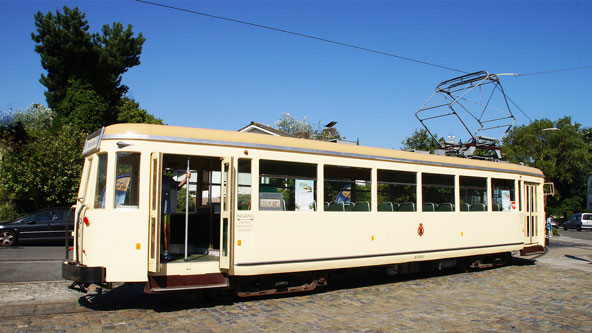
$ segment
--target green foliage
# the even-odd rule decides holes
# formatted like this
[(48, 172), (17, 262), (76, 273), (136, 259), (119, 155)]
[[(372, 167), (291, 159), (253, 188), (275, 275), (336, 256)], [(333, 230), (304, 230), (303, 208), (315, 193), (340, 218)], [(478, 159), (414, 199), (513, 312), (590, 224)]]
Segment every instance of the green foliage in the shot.
[(163, 124), (162, 119), (157, 118), (150, 114), (144, 109), (140, 108), (140, 104), (134, 100), (126, 97), (124, 97), (120, 106), (117, 121), (120, 123), (136, 123), (159, 124)]
[(80, 156), (80, 148), (83, 144), (85, 135), (73, 126), (65, 124), (55, 127), (50, 126), (54, 116), (50, 109), (38, 105), (30, 107), (27, 111), (21, 112), (3, 122), (2, 128), (9, 127), (20, 121), (25, 131), (25, 136), (18, 145), (12, 147), (5, 145), (0, 166), (0, 203), (0, 218), (7, 218), (41, 208), (55, 206), (69, 206), (74, 202), (82, 166), (82, 160)]
[(37, 44), (34, 50), (41, 55), (41, 63), (48, 75), (42, 74), (40, 81), (48, 89), (45, 93), (49, 107), (53, 109), (61, 123), (71, 123), (77, 126), (88, 116), (84, 130), (88, 128), (96, 129), (102, 126), (115, 123), (118, 117), (118, 107), (128, 88), (121, 84), (122, 74), (132, 67), (140, 64), (139, 57), (145, 40), (141, 33), (134, 38), (131, 25), (124, 30), (121, 22), (103, 26), (101, 33), (89, 33), (89, 26), (84, 14), (76, 8), (72, 9), (64, 6), (63, 13), (56, 11), (55, 15), (50, 12), (46, 14), (39, 12), (35, 13), (35, 24), (38, 34), (32, 33), (32, 38)]
[(274, 128), (291, 135), (322, 141), (328, 141), (336, 139), (342, 139), (341, 135), (337, 131), (333, 132), (324, 130), (320, 122), (313, 126), (312, 124), (308, 123), (306, 117), (301, 120), (294, 116), (288, 113), (282, 113), (279, 120), (275, 122)]
[(58, 122), (68, 124), (74, 125), (82, 131), (87, 133), (91, 133), (105, 124), (105, 119), (107, 115), (109, 107), (108, 102), (101, 96), (88, 84), (77, 80), (70, 79), (65, 91), (65, 95), (58, 104), (57, 109), (61, 111), (61, 117), (58, 118)]
[(538, 168), (545, 174), (546, 180), (555, 183), (555, 196), (548, 199), (547, 210), (549, 214), (560, 215), (566, 211), (580, 211), (585, 203), (585, 176), (591, 171), (592, 157), (592, 151), (590, 143), (587, 138), (588, 129), (583, 129), (579, 123), (572, 121), (571, 117), (566, 116), (556, 121), (545, 119), (536, 120), (528, 125), (514, 127), (503, 140), (502, 153), (503, 159), (515, 163), (520, 163)]
[[(438, 143), (430, 136), (426, 129), (417, 129), (413, 132), (412, 136), (407, 138), (401, 142), (402, 146), (401, 147), (402, 150), (411, 150), (428, 151), (431, 153), (433, 153), (435, 149), (439, 149), (440, 147)], [(441, 138), (440, 141), (444, 141)]]

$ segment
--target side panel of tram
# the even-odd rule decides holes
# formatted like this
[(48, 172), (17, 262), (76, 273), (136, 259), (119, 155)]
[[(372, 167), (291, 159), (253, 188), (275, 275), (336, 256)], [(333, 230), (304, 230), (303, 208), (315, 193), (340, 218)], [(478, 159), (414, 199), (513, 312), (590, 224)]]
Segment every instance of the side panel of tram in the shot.
[[(234, 232), (232, 273), (236, 275), (252, 275), (378, 265), (458, 257), (520, 250), (527, 244), (544, 244), (544, 234), (541, 223), (531, 225), (532, 235), (526, 242), (525, 217), (521, 187), (528, 182), (540, 192), (542, 184), (540, 179), (509, 174), (387, 162), (381, 162), (333, 157), (324, 157), (322, 164), (318, 162), (318, 157), (265, 151), (259, 159), (259, 152), (254, 151), (248, 155), (253, 157), (253, 175), (263, 174), (259, 167), (261, 159), (279, 161), (286, 160), (302, 163), (309, 163), (316, 167), (317, 180), (329, 177), (324, 172), (327, 165), (335, 165), (370, 169), (371, 185), (370, 211), (325, 212), (320, 205), (316, 211), (307, 212), (272, 210), (237, 211)], [(415, 172), (419, 185), (422, 173), (442, 174), (454, 176), (456, 180), (455, 190), (459, 192), (458, 179), (460, 175), (487, 178), (502, 178), (510, 181), (514, 189), (511, 200), (515, 207), (514, 211), (462, 211), (458, 209), (448, 212), (428, 212), (378, 211), (377, 173), (379, 169)], [(262, 186), (264, 176), (255, 176), (252, 182), (261, 188), (253, 190), (253, 202), (261, 207), (266, 199), (257, 196), (264, 194)], [(316, 181), (316, 202), (334, 201), (335, 197), (324, 197), (325, 191), (323, 181)], [(543, 212), (540, 204), (530, 212), (530, 221), (541, 220)], [(422, 203), (422, 188), (417, 186), (416, 203)], [(455, 195), (452, 203), (459, 207), (459, 195)], [(542, 202), (542, 196), (532, 197), (533, 201)], [(486, 193), (493, 192), (490, 187)]]
[[(126, 140), (131, 145), (119, 147), (116, 140), (103, 140), (100, 152), (87, 158), (79, 195), (82, 199), (77, 210), (76, 258), (84, 265), (105, 267), (105, 282), (128, 281), (147, 281), (149, 275), (195, 275), (225, 272), (231, 275), (251, 275), (357, 267), (439, 259), (519, 250), (529, 245), (544, 244), (544, 221), (542, 178), (505, 173), (326, 156), (225, 147)], [(193, 218), (196, 222), (204, 213), (214, 222), (204, 231), (210, 234), (203, 245), (198, 234), (191, 253), (198, 253), (201, 248), (220, 251), (215, 261), (162, 263), (159, 259), (160, 249), (160, 173), (167, 161), (174, 162), (172, 157), (182, 160), (182, 156), (188, 156), (197, 172), (206, 170), (220, 172), (219, 184), (220, 194), (219, 211), (209, 206), (210, 212), (196, 208)], [(338, 167), (359, 168), (367, 173), (366, 192), (369, 211), (326, 211), (322, 204), (337, 200), (334, 195), (327, 192), (325, 181)], [(515, 207), (510, 211), (492, 211), (491, 205), (484, 211), (461, 211), (460, 192), (462, 177), (484, 178), (483, 190), (491, 201), (493, 178), (503, 179), (513, 187), (510, 199)], [(268, 190), (270, 180), (286, 174), (272, 169), (277, 161), (291, 161), (310, 171), (289, 179), (310, 185), (309, 193), (315, 206), (309, 211), (287, 211), (284, 200)], [(415, 211), (379, 211), (379, 182), (382, 170), (395, 170), (415, 174)], [(444, 175), (451, 179), (454, 192), (448, 203), (456, 207), (449, 211), (422, 212), (422, 174)], [(138, 187), (124, 200), (118, 195), (119, 187)], [(240, 199), (247, 189), (249, 195), (247, 205)], [(173, 245), (179, 253), (181, 244), (178, 238)]]

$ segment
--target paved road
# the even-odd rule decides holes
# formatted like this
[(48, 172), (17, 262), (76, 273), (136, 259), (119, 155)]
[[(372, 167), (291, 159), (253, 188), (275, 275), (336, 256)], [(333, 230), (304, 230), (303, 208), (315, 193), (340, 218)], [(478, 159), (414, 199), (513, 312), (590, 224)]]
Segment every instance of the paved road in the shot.
[(322, 292), (281, 297), (241, 300), (230, 302), (191, 299), (188, 294), (146, 295), (141, 293), (141, 286), (124, 285), (102, 295), (69, 293), (63, 283), (0, 284), (0, 331), (102, 331), (106, 330), (133, 331), (148, 329), (159, 331), (222, 331), (235, 330), (258, 331), (392, 331), (397, 330), (420, 331), (448, 330), (455, 331), (592, 331), (592, 278), (592, 241), (563, 236), (551, 239), (548, 253), (539, 257), (515, 258), (513, 265), (495, 269), (459, 274), (420, 275), (401, 277), (388, 277), (373, 275), (370, 281), (343, 280)]
[(9, 282), (50, 281), (61, 280), (61, 263), (65, 255), (65, 249), (63, 245), (46, 245), (29, 245), (10, 247), (0, 247), (0, 264), (2, 268), (0, 276), (0, 283)]
[(564, 236), (578, 239), (591, 240), (592, 240), (592, 231), (584, 230), (579, 232), (574, 229), (570, 229), (566, 231), (561, 228), (560, 228), (556, 231), (558, 232), (560, 236)]

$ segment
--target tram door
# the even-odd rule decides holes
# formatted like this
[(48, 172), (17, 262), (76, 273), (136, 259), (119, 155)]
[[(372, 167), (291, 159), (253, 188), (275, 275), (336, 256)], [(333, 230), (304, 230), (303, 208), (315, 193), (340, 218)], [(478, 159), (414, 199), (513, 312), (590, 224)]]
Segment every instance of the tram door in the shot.
[(524, 225), (525, 237), (525, 244), (531, 244), (535, 241), (532, 239), (538, 236), (538, 227), (537, 200), (537, 188), (536, 184), (529, 183), (525, 183), (524, 188), (525, 197), (524, 201), (525, 205)]
[(230, 157), (223, 159), (221, 168), (222, 172), (221, 182), (222, 182), (221, 204), (220, 245), (220, 269), (230, 269), (232, 244), (232, 236), (231, 238), (234, 213), (234, 179), (235, 175), (233, 161), (234, 160)]
[(152, 153), (151, 157), (150, 172), (150, 193), (149, 236), (148, 261), (148, 272), (158, 272), (159, 268), (160, 248), (160, 232), (161, 216), (160, 212), (161, 202), (161, 188), (160, 190), (162, 174), (162, 153)]

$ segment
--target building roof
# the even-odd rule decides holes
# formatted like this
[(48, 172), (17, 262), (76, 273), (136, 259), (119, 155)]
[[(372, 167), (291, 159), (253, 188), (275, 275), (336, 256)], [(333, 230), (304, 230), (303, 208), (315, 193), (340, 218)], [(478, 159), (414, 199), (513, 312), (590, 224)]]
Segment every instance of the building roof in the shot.
[(250, 121), (252, 122), (248, 125), (238, 130), (240, 132), (251, 132), (261, 134), (266, 134), (275, 136), (294, 137), (294, 136), (284, 132), (265, 125), (252, 121)]

